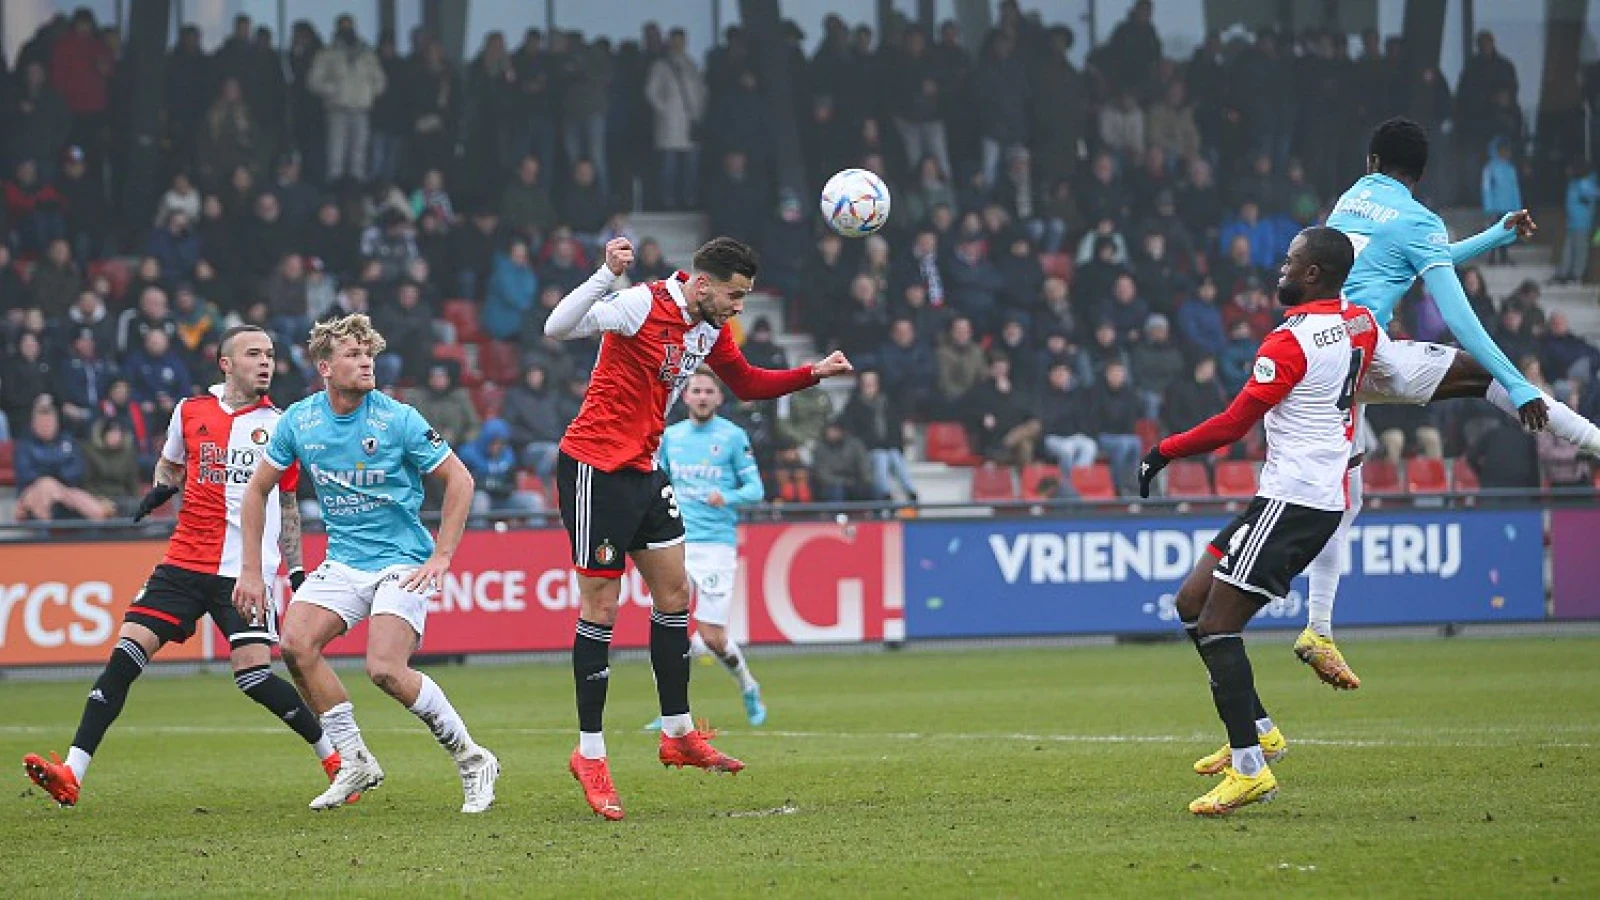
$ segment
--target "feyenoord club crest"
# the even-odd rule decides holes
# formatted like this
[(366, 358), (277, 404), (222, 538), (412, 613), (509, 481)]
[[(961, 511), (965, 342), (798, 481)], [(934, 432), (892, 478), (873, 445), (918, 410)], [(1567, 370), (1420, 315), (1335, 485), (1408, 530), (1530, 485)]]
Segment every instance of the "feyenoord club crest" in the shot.
[(265, 445), (269, 439), (269, 433), (263, 428), (256, 428), (251, 433), (250, 437), (252, 442), (257, 445)]
[(370, 436), (363, 438), (361, 445), (364, 452), (370, 455), (374, 454), (378, 445), (377, 438)]
[(595, 559), (602, 565), (611, 565), (617, 558), (617, 551), (609, 540), (605, 540), (595, 550)]

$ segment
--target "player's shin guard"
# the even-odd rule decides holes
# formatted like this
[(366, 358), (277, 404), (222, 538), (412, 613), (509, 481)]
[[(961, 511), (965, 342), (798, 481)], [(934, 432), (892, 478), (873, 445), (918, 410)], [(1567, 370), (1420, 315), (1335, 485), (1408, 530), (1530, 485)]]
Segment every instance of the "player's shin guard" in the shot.
[(473, 749), (473, 744), (464, 722), (444, 693), (428, 675), (421, 674), (422, 684), (416, 701), (409, 710), (425, 723), (443, 748), (459, 761)]
[(106, 665), (89, 694), (72, 746), (90, 757), (95, 753), (106, 732), (121, 712), (131, 685), (142, 673), (148, 661), (144, 648), (131, 638), (123, 637), (116, 644)]
[(235, 682), (242, 692), (278, 717), (308, 743), (314, 745), (323, 740), (324, 730), (318, 717), (313, 714), (293, 687), (272, 672), (270, 665), (264, 665), (235, 671)]
[(679, 737), (692, 730), (688, 692), (691, 670), (687, 612), (668, 613), (653, 609), (651, 613), (650, 640), (650, 653), (663, 723), (663, 733), (670, 737)]
[(1215, 705), (1228, 734), (1229, 744), (1233, 748), (1235, 767), (1244, 775), (1252, 777), (1259, 773), (1262, 760), (1254, 713), (1257, 704), (1253, 682), (1253, 673), (1240, 633), (1201, 635), (1198, 641), (1200, 653), (1208, 668)]
[[(1258, 725), (1257, 733), (1265, 733), (1274, 727), (1269, 715), (1252, 687), (1252, 696), (1253, 714)], [(1181, 620), (1186, 634), (1195, 646), (1204, 662), (1206, 653), (1201, 646), (1201, 639), (1198, 633), (1198, 620)]]
[(603, 717), (609, 680), (609, 649), (612, 638), (612, 628), (581, 619), (577, 622), (572, 658), (581, 741), (588, 746), (583, 755), (591, 759), (605, 756), (603, 741)]
[[(1549, 415), (1548, 432), (1590, 454), (1600, 455), (1600, 429), (1567, 406), (1546, 394), (1542, 394), (1547, 406)], [(1507, 390), (1497, 380), (1490, 384), (1485, 396), (1487, 401), (1515, 419), (1520, 417), (1518, 409), (1513, 403)]]

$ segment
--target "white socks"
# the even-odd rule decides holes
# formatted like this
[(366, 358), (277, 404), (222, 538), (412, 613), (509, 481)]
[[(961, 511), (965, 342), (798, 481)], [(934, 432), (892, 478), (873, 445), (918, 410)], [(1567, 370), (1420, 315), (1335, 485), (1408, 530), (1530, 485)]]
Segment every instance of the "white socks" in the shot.
[(690, 635), (690, 649), (691, 655), (697, 657), (702, 656), (711, 655), (711, 650), (697, 630)]
[(1258, 736), (1264, 736), (1272, 731), (1275, 727), (1275, 725), (1270, 717), (1264, 717), (1256, 720), (1255, 724)]
[(326, 737), (340, 751), (342, 756), (357, 751), (365, 751), (366, 747), (353, 715), (353, 703), (346, 701), (332, 707), (320, 717)]
[(681, 737), (693, 730), (693, 723), (690, 713), (662, 716), (662, 733), (670, 737)]
[[(1547, 430), (1556, 436), (1588, 453), (1600, 455), (1600, 429), (1562, 403), (1553, 399), (1547, 394), (1542, 394), (1549, 411), (1549, 422)], [(1518, 409), (1512, 402), (1508, 392), (1498, 381), (1492, 381), (1486, 393), (1485, 400), (1515, 419), (1519, 418)]]
[(325, 759), (334, 752), (334, 748), (326, 733), (322, 737), (311, 746), (319, 761)]
[(473, 750), (474, 746), (462, 719), (437, 684), (426, 673), (419, 673), (422, 683), (416, 702), (409, 707), (410, 711), (425, 723), (443, 748), (459, 761)]
[(1308, 604), (1308, 625), (1313, 632), (1324, 638), (1332, 638), (1331, 616), (1340, 579), (1342, 575), (1348, 531), (1358, 516), (1363, 503), (1362, 467), (1356, 467), (1346, 473), (1349, 502), (1337, 529), (1319, 554), (1306, 568), (1309, 579)]
[(739, 684), (741, 692), (747, 692), (759, 686), (749, 671), (745, 658), (736, 642), (730, 637), (724, 636), (724, 650), (722, 654), (716, 653), (704, 640), (697, 630), (690, 636), (691, 656), (713, 656), (720, 661)]
[(1259, 774), (1266, 765), (1262, 749), (1258, 744), (1244, 749), (1235, 748), (1231, 749), (1232, 766), (1239, 774), (1248, 777), (1253, 777)]
[(81, 785), (84, 780), (91, 761), (91, 755), (74, 746), (69, 749), (66, 765), (70, 768)]
[(606, 758), (606, 748), (603, 733), (596, 733), (580, 732), (579, 752), (582, 757), (592, 760)]

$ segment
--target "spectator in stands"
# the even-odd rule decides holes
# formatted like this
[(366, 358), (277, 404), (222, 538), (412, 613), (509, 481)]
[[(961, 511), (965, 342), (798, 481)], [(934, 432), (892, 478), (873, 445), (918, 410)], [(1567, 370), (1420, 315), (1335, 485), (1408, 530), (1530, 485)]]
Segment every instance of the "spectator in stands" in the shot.
[(1401, 461), (1408, 446), (1414, 448), (1419, 456), (1438, 459), (1443, 457), (1442, 436), (1432, 407), (1406, 404), (1374, 404), (1364, 410), (1372, 432), (1378, 439), (1386, 458), (1397, 463)]
[(383, 66), (372, 48), (359, 39), (353, 17), (342, 15), (336, 20), (334, 35), (329, 45), (316, 54), (308, 77), (312, 91), (322, 99), (326, 111), (328, 180), (337, 181), (347, 175), (357, 181), (365, 179), (368, 157), (372, 108), (387, 86)]
[(595, 163), (588, 159), (580, 159), (573, 164), (570, 180), (557, 195), (557, 206), (562, 224), (569, 228), (590, 251), (603, 244), (599, 237), (612, 213), (611, 205), (600, 181)]
[[(7, 137), (0, 147), (6, 151), (3, 156), (11, 160), (32, 160), (53, 163), (57, 152), (68, 139), (72, 128), (71, 114), (61, 96), (49, 83), (45, 65), (38, 61), (19, 66), (21, 76), (12, 97), (7, 101), (3, 98), (7, 124)], [(45, 178), (54, 173), (45, 172)]]
[[(379, 357), (378, 366), (381, 384), (392, 384), (396, 378), (403, 376), (418, 381), (425, 377), (435, 339), (432, 324), (432, 314), (423, 303), (421, 286), (414, 280), (404, 279), (396, 285), (394, 303), (384, 305), (373, 312), (374, 325), (385, 336), (389, 352)], [(395, 361), (385, 366), (384, 360), (392, 357)]]
[(950, 172), (950, 160), (944, 123), (941, 118), (941, 86), (933, 57), (928, 48), (927, 36), (919, 27), (907, 28), (902, 38), (902, 47), (893, 67), (886, 74), (889, 81), (883, 88), (889, 107), (894, 111), (893, 120), (905, 150), (908, 168), (919, 165), (926, 157), (936, 160), (940, 169)]
[(1600, 372), (1600, 348), (1572, 332), (1566, 314), (1558, 311), (1549, 316), (1546, 333), (1539, 339), (1539, 358), (1543, 374), (1558, 381), (1571, 381), (1584, 383)]
[(664, 258), (660, 244), (655, 238), (646, 237), (639, 243), (638, 252), (632, 274), (637, 284), (671, 277), (676, 267)]
[(995, 185), (1002, 153), (1014, 146), (1025, 145), (1027, 138), (1027, 101), (1029, 94), (1027, 74), (1016, 52), (1015, 40), (1012, 34), (997, 30), (991, 37), (975, 73), (973, 87), (975, 94), (984, 99), (977, 109), (978, 129), (981, 139), (982, 157), (981, 170), (985, 185)]
[(718, 171), (707, 188), (705, 204), (710, 229), (713, 234), (728, 235), (747, 241), (756, 241), (761, 233), (761, 221), (765, 218), (764, 211), (770, 208), (765, 186), (751, 173), (746, 153), (736, 150), (724, 154)]
[(309, 315), (307, 274), (303, 258), (290, 252), (281, 258), (275, 270), (267, 280), (263, 290), (269, 306), (273, 332), (286, 341), (295, 341), (309, 330)]
[(1041, 443), (1044, 449), (1061, 467), (1064, 483), (1068, 481), (1070, 469), (1093, 464), (1098, 450), (1095, 440), (1089, 435), (1095, 428), (1092, 418), (1091, 400), (1087, 392), (1078, 389), (1071, 366), (1064, 362), (1056, 362), (1049, 366), (1044, 387), (1039, 393), (1034, 405), (1035, 417), (1040, 423)]
[(1569, 180), (1565, 191), (1565, 206), (1567, 221), (1566, 235), (1561, 261), (1552, 283), (1582, 282), (1586, 279), (1592, 238), (1595, 231), (1595, 209), (1600, 200), (1600, 180), (1596, 176), (1593, 166), (1582, 160), (1574, 160), (1568, 167)]
[(1000, 295), (1001, 308), (1011, 317), (1019, 317), (1025, 321), (1029, 319), (1027, 311), (1039, 294), (1045, 277), (1036, 252), (1029, 240), (1020, 233), (1014, 233), (1006, 244), (1006, 252), (1001, 254), (994, 264), (1000, 275), (1002, 287)]
[(465, 388), (458, 386), (452, 367), (442, 363), (436, 363), (428, 369), (427, 380), (422, 388), (411, 393), (408, 402), (442, 435), (451, 446), (462, 447), (478, 436), (480, 420)]
[[(1089, 178), (1078, 192), (1078, 206), (1085, 218), (1090, 221), (1115, 223), (1127, 221), (1131, 212), (1131, 200), (1118, 173), (1115, 158), (1110, 153), (1100, 152), (1094, 158), (1091, 165)], [(1083, 255), (1080, 251), (1080, 263)]]
[(1546, 329), (1546, 313), (1540, 303), (1541, 291), (1539, 283), (1532, 279), (1525, 279), (1505, 300), (1502, 308), (1516, 308), (1522, 315), (1522, 330), (1528, 337), (1537, 338)]
[[(880, 345), (887, 333), (888, 323), (887, 312), (881, 300), (873, 278), (866, 274), (858, 274), (851, 282), (849, 305), (842, 318), (837, 346), (853, 359), (861, 360), (871, 355)], [(867, 360), (863, 365), (871, 364)]]
[(1143, 418), (1159, 419), (1162, 399), (1169, 387), (1181, 380), (1188, 367), (1182, 352), (1172, 340), (1170, 324), (1165, 316), (1156, 314), (1150, 316), (1144, 327), (1142, 340), (1132, 345), (1129, 353), (1133, 379), (1138, 386), (1143, 403)]
[(198, 360), (201, 352), (207, 346), (217, 344), (224, 329), (222, 314), (216, 305), (200, 297), (191, 283), (182, 281), (175, 290), (172, 316), (176, 329), (180, 352), (188, 354), (190, 360)]
[[(25, 331), (17, 337), (15, 351), (7, 354), (0, 361), (0, 407), (8, 421), (10, 434), (17, 436), (25, 433), (30, 414), (38, 398), (55, 389), (55, 374), (53, 365), (45, 354), (40, 335)], [(50, 408), (54, 416), (54, 403)]]
[[(1516, 421), (1507, 417), (1495, 416), (1489, 422), (1487, 429), (1467, 448), (1466, 459), (1477, 474), (1482, 488), (1526, 491), (1536, 491), (1540, 486), (1540, 476), (1536, 438), (1522, 429)], [(1514, 499), (1494, 500), (1482, 500), (1486, 505), (1522, 502)]]
[(940, 204), (954, 207), (957, 197), (949, 182), (947, 173), (938, 159), (932, 156), (923, 156), (917, 166), (917, 178), (909, 190), (903, 191), (903, 204), (906, 220), (919, 229), (930, 217), (933, 209)]
[(82, 489), (86, 467), (82, 452), (74, 440), (62, 432), (58, 413), (50, 397), (44, 394), (29, 405), (29, 426), (16, 443), (14, 461), (18, 494), (13, 515), (18, 520), (50, 521), (62, 515), (98, 521), (114, 516), (115, 510), (111, 503)]
[(361, 256), (366, 259), (378, 261), (382, 267), (382, 278), (386, 281), (397, 279), (404, 273), (412, 261), (421, 257), (414, 226), (404, 213), (394, 210), (385, 210), (376, 224), (369, 226), (362, 236)]
[(506, 253), (496, 255), (482, 316), (483, 326), (490, 335), (499, 340), (515, 340), (520, 333), (523, 319), (533, 307), (539, 281), (533, 270), (527, 245), (517, 240)]
[(991, 352), (1005, 355), (1010, 364), (1012, 377), (1020, 384), (1025, 392), (1030, 394), (1042, 382), (1043, 374), (1037, 367), (1038, 360), (1035, 347), (1028, 332), (1026, 314), (1017, 313), (1006, 317), (1000, 331), (989, 344)]
[(61, 400), (60, 410), (70, 429), (80, 435), (86, 433), (87, 426), (97, 413), (99, 405), (117, 371), (115, 364), (101, 356), (93, 328), (80, 328), (74, 332), (67, 353), (62, 361), (56, 384), (52, 389)]
[(1053, 333), (1060, 333), (1070, 341), (1079, 333), (1079, 325), (1072, 305), (1066, 280), (1052, 275), (1042, 283), (1039, 302), (1033, 307), (1033, 332), (1047, 336)]
[(1461, 283), (1471, 305), (1480, 322), (1487, 331), (1492, 331), (1498, 327), (1498, 314), (1494, 300), (1489, 294), (1480, 270), (1473, 265), (1459, 269)]
[(1203, 159), (1191, 159), (1188, 165), (1186, 177), (1179, 185), (1175, 197), (1178, 215), (1193, 236), (1203, 244), (1210, 244), (1209, 238), (1217, 233), (1224, 214), (1224, 208), (1211, 165)]
[(162, 271), (172, 278), (182, 280), (190, 278), (202, 254), (201, 238), (190, 228), (190, 221), (185, 214), (175, 212), (168, 216), (164, 226), (153, 229), (146, 252), (160, 261)]
[(890, 324), (887, 342), (876, 351), (876, 356), (882, 389), (890, 397), (909, 415), (918, 415), (927, 412), (938, 376), (938, 366), (933, 353), (926, 343), (919, 341), (916, 327), (912, 319), (899, 317)]
[[(777, 428), (780, 440), (785, 440), (808, 452), (819, 439), (827, 422), (835, 416), (833, 404), (826, 391), (817, 390), (800, 392), (780, 398), (778, 405), (779, 419)], [(816, 363), (816, 357), (810, 356), (800, 360), (800, 365), (808, 366)]]
[(56, 239), (48, 245), (44, 257), (35, 268), (29, 286), (29, 306), (40, 310), (48, 321), (58, 321), (73, 303), (82, 285), (82, 276), (78, 265), (73, 261), (71, 248), (65, 239)]
[[(293, 253), (297, 237), (296, 227), (284, 221), (275, 195), (263, 192), (253, 202), (253, 213), (240, 228), (240, 251), (243, 276), (250, 281), (266, 279), (281, 263), (284, 257)], [(378, 255), (377, 251), (366, 255), (373, 256)]]
[(82, 264), (103, 254), (106, 237), (110, 231), (109, 223), (113, 221), (105, 200), (105, 190), (100, 178), (88, 168), (86, 155), (84, 149), (75, 145), (66, 149), (62, 155), (61, 171), (54, 185), (62, 200), (65, 218), (65, 235), (73, 246), (75, 258)]
[(891, 499), (897, 485), (905, 502), (917, 504), (918, 495), (910, 479), (904, 452), (905, 441), (903, 407), (883, 392), (879, 373), (869, 369), (858, 374), (857, 388), (838, 420), (848, 433), (860, 439), (867, 449), (872, 469), (875, 496)]
[(1097, 307), (1111, 296), (1113, 285), (1116, 279), (1128, 271), (1125, 264), (1126, 254), (1109, 220), (1103, 220), (1094, 230), (1085, 235), (1085, 241), (1092, 241), (1092, 257), (1079, 259), (1079, 268), (1073, 281), (1075, 295), (1083, 302), (1093, 304)]
[(1126, 349), (1120, 340), (1115, 324), (1107, 320), (1099, 323), (1094, 330), (1092, 340), (1086, 350), (1086, 355), (1091, 372), (1096, 374), (1091, 379), (1102, 376), (1106, 367), (1114, 363), (1123, 366), (1125, 370), (1131, 365)]
[(85, 493), (109, 500), (118, 514), (131, 514), (142, 491), (142, 474), (139, 468), (137, 453), (130, 434), (122, 422), (112, 419), (96, 421), (89, 431), (89, 441), (81, 448), (85, 458), (85, 473), (82, 486)]
[(1230, 394), (1238, 392), (1248, 378), (1260, 342), (1246, 319), (1237, 319), (1229, 329), (1229, 339), (1219, 355), (1219, 367), (1223, 385)]
[(1055, 365), (1065, 365), (1071, 370), (1074, 383), (1078, 385), (1088, 385), (1093, 383), (1093, 370), (1087, 353), (1073, 343), (1066, 332), (1059, 330), (1047, 330), (1043, 349), (1039, 352), (1035, 368), (1048, 374), (1050, 368)]
[(109, 95), (109, 83), (116, 61), (111, 49), (102, 38), (92, 13), (81, 7), (73, 14), (69, 30), (57, 36), (51, 49), (50, 80), (63, 99), (72, 117), (72, 134), (76, 143), (94, 149), (96, 163), (102, 162)]
[(202, 209), (202, 197), (199, 191), (194, 187), (187, 171), (181, 170), (173, 174), (169, 187), (158, 203), (154, 223), (157, 228), (165, 227), (169, 215), (180, 213), (186, 216), (191, 223), (200, 221)]
[(197, 155), (200, 181), (205, 190), (218, 190), (241, 168), (252, 175), (259, 173), (263, 165), (267, 138), (261, 133), (251, 109), (246, 103), (239, 81), (231, 77), (224, 77), (215, 98), (207, 111), (198, 142)]
[(677, 28), (670, 32), (667, 52), (652, 63), (646, 86), (646, 94), (655, 115), (654, 140), (660, 163), (660, 180), (663, 207), (667, 209), (694, 208), (697, 196), (697, 153), (696, 126), (705, 115), (707, 94), (705, 84), (698, 67), (686, 53), (687, 39), (683, 29)]
[(1522, 309), (1508, 302), (1502, 310), (1498, 329), (1492, 333), (1496, 343), (1506, 354), (1509, 359), (1518, 360), (1532, 356), (1537, 357), (1538, 345), (1531, 329), (1526, 323)]
[(499, 207), (500, 216), (504, 226), (526, 240), (538, 242), (558, 224), (557, 213), (548, 188), (542, 180), (542, 164), (539, 156), (528, 154), (522, 158), (511, 181), (501, 192)]
[(610, 185), (607, 169), (606, 123), (611, 83), (615, 75), (609, 44), (603, 39), (586, 44), (578, 31), (567, 34), (569, 46), (560, 67), (557, 83), (560, 88), (559, 104), (563, 120), (563, 146), (568, 160), (588, 159), (594, 164), (596, 180), (603, 195), (609, 193)]
[(1279, 324), (1280, 317), (1264, 287), (1267, 282), (1252, 277), (1246, 280), (1241, 288), (1233, 297), (1233, 301), (1221, 310), (1224, 325), (1231, 331), (1236, 324), (1243, 323), (1249, 326), (1251, 335), (1258, 341)]
[(517, 456), (511, 444), (511, 430), (506, 422), (497, 417), (484, 421), (480, 436), (462, 447), (460, 454), (462, 461), (473, 475), (476, 487), (472, 503), (473, 515), (483, 516), (493, 513), (529, 514), (539, 512), (543, 505), (538, 495), (517, 490)]
[(346, 223), (337, 201), (329, 198), (317, 205), (313, 219), (304, 229), (299, 249), (305, 255), (321, 259), (327, 271), (340, 278), (352, 276), (359, 267), (361, 232)]
[[(1507, 140), (1497, 138), (1490, 143), (1488, 162), (1483, 165), (1481, 190), (1483, 214), (1492, 223), (1499, 222), (1506, 214), (1523, 207), (1519, 178), (1513, 158), (1513, 147)], [(1509, 263), (1509, 251), (1504, 247), (1498, 247), (1490, 254), (1489, 263)]]
[(523, 380), (508, 391), (501, 415), (510, 429), (510, 440), (518, 452), (520, 464), (532, 471), (542, 479), (548, 479), (554, 471), (558, 448), (566, 423), (562, 420), (558, 399), (548, 384), (548, 376), (544, 365), (525, 365)]
[(1120, 340), (1131, 346), (1143, 340), (1143, 329), (1150, 316), (1150, 307), (1138, 293), (1138, 286), (1132, 275), (1123, 273), (1113, 281), (1110, 294), (1100, 303), (1100, 320), (1111, 322)]
[(843, 424), (837, 420), (829, 420), (812, 450), (811, 482), (815, 487), (816, 501), (827, 503), (835, 503), (881, 499), (874, 491), (872, 466), (868, 452), (862, 441), (847, 432)]
[(750, 328), (742, 348), (745, 358), (758, 368), (779, 369), (788, 368), (787, 357), (782, 348), (777, 345), (773, 339), (773, 330), (770, 322), (765, 316), (757, 318)]
[[(19, 322), (22, 311), (30, 307), (30, 301), (28, 287), (14, 267), (11, 248), (4, 240), (0, 240), (0, 319), (7, 330)], [(0, 221), (0, 230), (4, 227)]]
[(1228, 403), (1228, 398), (1217, 378), (1217, 361), (1210, 354), (1198, 357), (1193, 364), (1190, 377), (1175, 381), (1168, 387), (1163, 399), (1159, 417), (1165, 433), (1174, 434), (1189, 430), (1224, 410)]
[(1030, 124), (1033, 146), (1038, 156), (1037, 173), (1041, 181), (1050, 184), (1060, 183), (1073, 173), (1088, 116), (1089, 90), (1088, 80), (1071, 62), (1069, 56), (1075, 37), (1071, 29), (1065, 26), (1050, 28), (1047, 47), (1041, 48), (1029, 69), (1030, 103)]
[(1099, 135), (1103, 146), (1127, 160), (1136, 160), (1144, 154), (1146, 141), (1144, 111), (1139, 107), (1137, 99), (1131, 90), (1121, 90), (1114, 103), (1104, 106), (1099, 113)]
[(936, 351), (938, 396), (938, 401), (945, 414), (955, 413), (964, 407), (967, 395), (979, 383), (987, 367), (982, 348), (976, 342), (972, 320), (963, 316), (952, 320)]
[(1495, 38), (1491, 32), (1483, 30), (1476, 35), (1474, 54), (1463, 66), (1457, 88), (1455, 121), (1465, 147), (1469, 147), (1477, 155), (1493, 135), (1492, 125), (1483, 113), (1489, 109), (1496, 95), (1506, 93), (1513, 97), (1517, 96), (1518, 80), (1514, 63), (1497, 52)]
[(24, 159), (16, 163), (13, 178), (4, 183), (4, 194), (6, 217), (15, 236), (17, 250), (24, 254), (36, 254), (42, 251), (53, 241), (67, 236), (65, 200), (55, 187), (41, 178), (38, 163), (31, 159)]
[(550, 256), (538, 272), (538, 280), (541, 284), (558, 286), (564, 295), (588, 278), (591, 273), (582, 257), (579, 242), (559, 231), (545, 247)]
[(158, 429), (163, 428), (177, 402), (191, 394), (193, 385), (188, 368), (174, 346), (169, 333), (158, 328), (144, 332), (139, 348), (127, 354), (125, 364), (134, 400), (139, 403), (146, 416)]
[(974, 327), (979, 333), (988, 333), (997, 325), (999, 299), (1005, 285), (1001, 275), (990, 259), (988, 243), (981, 232), (975, 232), (965, 229), (948, 267), (948, 283), (949, 301), (961, 314), (971, 319)]
[(430, 39), (420, 53), (421, 61), (414, 69), (407, 91), (407, 107), (411, 114), (411, 132), (409, 144), (412, 171), (423, 171), (429, 168), (448, 168), (454, 158), (458, 131), (466, 103), (460, 77), (445, 55), (444, 47), (437, 41)]
[(302, 180), (302, 162), (299, 154), (291, 152), (280, 156), (276, 165), (275, 180), (267, 190), (277, 198), (283, 219), (297, 229), (303, 227), (310, 222), (318, 207), (319, 197), (317, 190)]
[(95, 290), (84, 290), (79, 293), (77, 300), (68, 311), (63, 322), (67, 332), (74, 340), (83, 332), (87, 331), (100, 352), (109, 356), (117, 352), (118, 323), (107, 310), (104, 298)]
[(1140, 411), (1138, 394), (1130, 381), (1126, 366), (1115, 361), (1105, 367), (1101, 384), (1094, 394), (1091, 413), (1098, 446), (1105, 452), (1120, 492), (1128, 493), (1135, 485), (1137, 463), (1143, 449), (1135, 427)]
[(1041, 421), (1035, 416), (1031, 397), (1015, 383), (1011, 376), (1009, 359), (997, 352), (988, 363), (987, 376), (967, 395), (967, 418), (974, 437), (974, 447), (989, 460), (1022, 468), (1033, 463), (1035, 449), (1041, 435)]
[(1194, 115), (1194, 108), (1188, 101), (1185, 84), (1182, 80), (1174, 79), (1167, 84), (1163, 98), (1152, 106), (1146, 116), (1147, 139), (1150, 146), (1161, 148), (1170, 159), (1177, 160), (1197, 159), (1200, 155), (1201, 139)]

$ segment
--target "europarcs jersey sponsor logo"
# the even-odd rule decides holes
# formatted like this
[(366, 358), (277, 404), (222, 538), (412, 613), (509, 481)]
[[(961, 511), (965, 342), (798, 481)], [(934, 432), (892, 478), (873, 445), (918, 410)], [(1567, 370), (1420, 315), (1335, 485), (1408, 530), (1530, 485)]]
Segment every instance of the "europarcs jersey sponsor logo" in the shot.
[[(990, 534), (987, 542), (997, 570), (1007, 585), (1028, 584), (1118, 583), (1143, 581), (1168, 582), (1184, 579), (1217, 530), (1147, 529)], [(1462, 561), (1462, 537), (1460, 524), (1384, 524), (1351, 527), (1343, 571), (1373, 576), (1429, 575), (1448, 580), (1460, 572)]]

